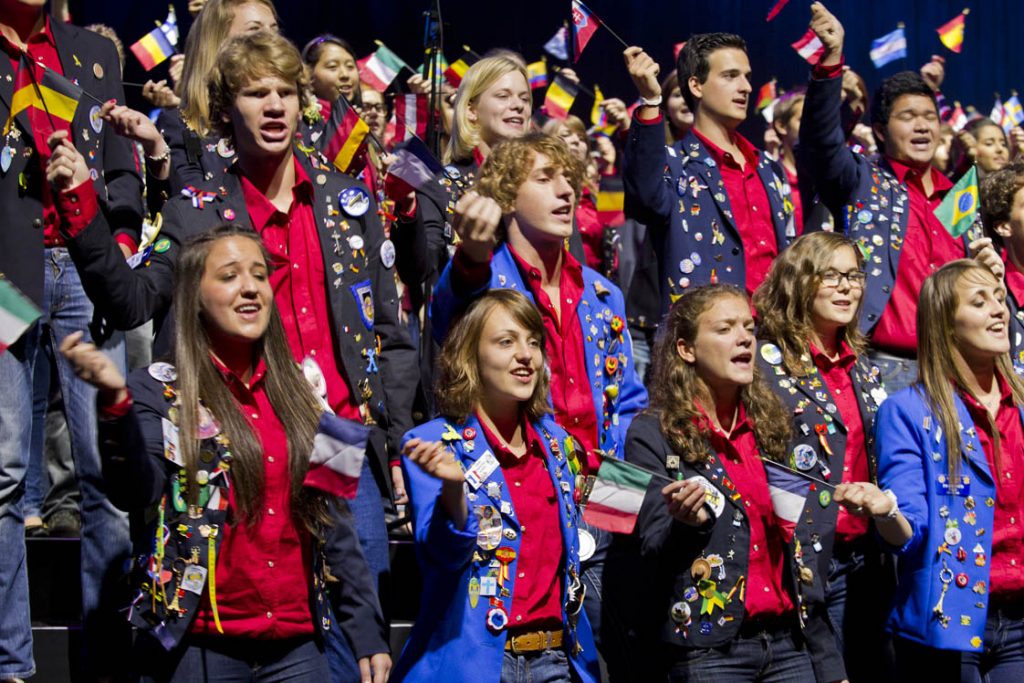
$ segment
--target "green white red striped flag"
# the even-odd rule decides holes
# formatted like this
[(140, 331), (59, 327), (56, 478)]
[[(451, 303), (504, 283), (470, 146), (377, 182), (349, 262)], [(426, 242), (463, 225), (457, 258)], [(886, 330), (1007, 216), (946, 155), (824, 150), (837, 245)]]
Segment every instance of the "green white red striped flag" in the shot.
[(361, 80), (377, 90), (382, 92), (387, 89), (400, 71), (404, 68), (411, 69), (404, 61), (380, 42), (376, 41), (378, 46), (377, 50), (370, 55), (357, 61)]
[(616, 533), (632, 533), (645, 495), (653, 474), (644, 469), (615, 458), (606, 458), (602, 462), (583, 516), (585, 522), (599, 528)]
[(5, 352), (7, 348), (15, 343), (24, 333), (41, 315), (40, 310), (0, 273), (0, 353)]

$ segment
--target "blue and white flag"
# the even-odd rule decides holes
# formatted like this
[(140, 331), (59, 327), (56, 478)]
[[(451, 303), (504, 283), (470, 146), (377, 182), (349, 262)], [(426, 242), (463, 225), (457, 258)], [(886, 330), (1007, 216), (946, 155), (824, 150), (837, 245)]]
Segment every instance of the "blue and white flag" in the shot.
[(568, 33), (566, 27), (562, 26), (545, 44), (543, 48), (545, 52), (562, 61), (568, 61), (568, 48), (567, 44), (568, 38)]
[(803, 510), (810, 486), (811, 481), (800, 473), (773, 461), (763, 460), (774, 512), (784, 529), (790, 532), (798, 521)]
[(871, 47), (870, 57), (876, 68), (880, 68), (895, 60), (907, 57), (907, 46), (904, 28), (900, 27), (892, 32), (874, 40)]

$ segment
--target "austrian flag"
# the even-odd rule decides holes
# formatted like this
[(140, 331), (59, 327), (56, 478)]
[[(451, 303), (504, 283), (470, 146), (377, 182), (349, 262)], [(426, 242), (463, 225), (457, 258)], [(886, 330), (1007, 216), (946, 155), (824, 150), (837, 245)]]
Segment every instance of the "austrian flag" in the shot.
[(584, 522), (608, 531), (618, 533), (632, 533), (647, 489), (653, 475), (650, 472), (624, 461), (609, 457), (603, 460), (583, 515)]
[(819, 38), (812, 29), (808, 29), (804, 35), (797, 41), (791, 45), (798, 53), (803, 58), (812, 65), (816, 65), (824, 53), (825, 49)]

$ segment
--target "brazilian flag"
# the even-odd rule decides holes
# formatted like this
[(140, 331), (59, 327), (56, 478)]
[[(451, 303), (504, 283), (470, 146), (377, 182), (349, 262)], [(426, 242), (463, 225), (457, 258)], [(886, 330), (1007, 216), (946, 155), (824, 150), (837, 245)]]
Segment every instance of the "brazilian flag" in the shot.
[(959, 238), (969, 229), (976, 219), (979, 208), (979, 199), (978, 180), (976, 167), (972, 166), (948, 193), (934, 213), (951, 235), (955, 238)]

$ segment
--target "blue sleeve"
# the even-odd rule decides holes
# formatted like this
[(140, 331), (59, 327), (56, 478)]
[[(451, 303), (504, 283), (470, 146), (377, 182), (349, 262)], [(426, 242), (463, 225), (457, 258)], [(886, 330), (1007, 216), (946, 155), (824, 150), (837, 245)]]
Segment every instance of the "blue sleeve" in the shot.
[(937, 442), (933, 438), (940, 426), (934, 421), (930, 431), (925, 431), (923, 425), (925, 414), (920, 397), (909, 392), (887, 399), (879, 409), (876, 425), (878, 456), (878, 474), (879, 486), (883, 489), (890, 489), (896, 494), (900, 511), (912, 527), (912, 536), (902, 547), (893, 549), (897, 554), (907, 554), (918, 548), (928, 531), (929, 504), (926, 480), (928, 474), (924, 459), (930, 457), (932, 450), (945, 449), (945, 439)]
[(450, 260), (445, 267), (437, 283), (434, 288), (429, 312), (435, 341), (439, 344), (443, 343), (454, 319), (475, 299), (488, 289), (488, 284), (478, 290), (470, 292), (457, 292), (452, 285), (452, 275), (453, 261)]
[(666, 156), (664, 126), (660, 120), (656, 123), (643, 123), (634, 116), (623, 155), (623, 179), (627, 214), (650, 225), (662, 225), (668, 222), (673, 208), (674, 199), (663, 179)]

